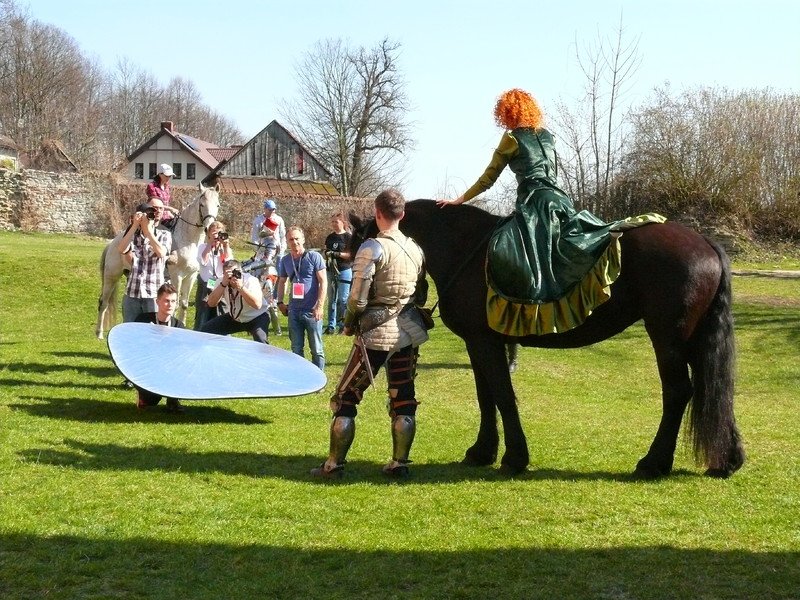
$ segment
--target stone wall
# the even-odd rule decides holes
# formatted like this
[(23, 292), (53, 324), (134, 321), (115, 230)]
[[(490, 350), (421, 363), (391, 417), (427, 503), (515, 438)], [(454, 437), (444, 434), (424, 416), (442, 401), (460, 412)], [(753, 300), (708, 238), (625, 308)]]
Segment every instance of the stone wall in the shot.
[[(0, 229), (58, 233), (75, 233), (110, 238), (125, 227), (135, 206), (145, 200), (146, 183), (129, 181), (114, 173), (54, 173), (31, 170), (14, 171), (0, 168)], [(361, 216), (371, 214), (372, 200), (340, 197), (277, 197), (278, 211), (288, 225), (299, 225), (306, 231), (307, 247), (321, 247), (330, 229), (330, 216), (337, 211), (353, 212)], [(231, 234), (243, 241), (248, 239), (253, 218), (262, 212), (263, 197), (254, 194), (222, 195), (219, 219), (226, 223)], [(190, 203), (197, 193), (197, 188), (175, 186), (172, 190), (172, 205), (180, 209)]]
[(32, 170), (13, 171), (0, 169), (0, 229), (61, 233), (76, 233), (106, 237), (111, 233), (112, 215), (109, 209), (113, 204), (116, 176), (108, 173), (54, 173)]

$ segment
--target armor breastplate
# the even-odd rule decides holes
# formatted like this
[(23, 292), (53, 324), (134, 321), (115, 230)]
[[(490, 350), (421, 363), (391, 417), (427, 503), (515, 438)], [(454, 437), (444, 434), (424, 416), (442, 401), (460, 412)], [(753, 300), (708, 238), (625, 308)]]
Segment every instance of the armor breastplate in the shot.
[(387, 235), (381, 234), (376, 238), (382, 249), (382, 255), (378, 262), (373, 280), (373, 293), (369, 300), (368, 306), (395, 306), (399, 302), (402, 306), (409, 302), (414, 293), (417, 281), (423, 262), (422, 252), (415, 242), (399, 232), (392, 232)]

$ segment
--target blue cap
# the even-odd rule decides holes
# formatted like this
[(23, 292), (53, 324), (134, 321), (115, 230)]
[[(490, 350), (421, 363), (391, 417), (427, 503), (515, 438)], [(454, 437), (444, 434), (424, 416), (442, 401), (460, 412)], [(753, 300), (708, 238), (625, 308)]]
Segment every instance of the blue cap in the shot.
[(271, 199), (267, 199), (264, 203), (264, 205), (263, 205), (265, 209), (270, 209), (274, 210), (276, 209), (276, 205), (275, 201)]

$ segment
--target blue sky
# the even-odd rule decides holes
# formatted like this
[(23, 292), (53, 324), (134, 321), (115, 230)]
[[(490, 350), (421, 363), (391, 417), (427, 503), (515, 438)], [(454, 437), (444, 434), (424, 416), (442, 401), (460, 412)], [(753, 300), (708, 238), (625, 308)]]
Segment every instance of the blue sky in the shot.
[(84, 52), (110, 68), (123, 56), (165, 81), (176, 75), (192, 79), (206, 103), (235, 122), (247, 137), (256, 134), (273, 119), (280, 119), (277, 104), (298, 94), (293, 69), (304, 53), (322, 38), (342, 38), (354, 45), (374, 46), (385, 36), (402, 43), (400, 65), (406, 79), (417, 143), (408, 156), (408, 176), (403, 190), (408, 199), (460, 193), (481, 174), (501, 133), (492, 122), (491, 111), (497, 94), (511, 87), (524, 87), (539, 99), (546, 113), (553, 113), (559, 99), (571, 104), (584, 82), (576, 61), (576, 44), (594, 44), (599, 37), (614, 36), (621, 19), (627, 41), (638, 40), (641, 63), (626, 101), (634, 105), (646, 100), (654, 88), (668, 84), (677, 92), (699, 86), (800, 93), (800, 5), (797, 0), (561, 0), (525, 0), (506, 5), (494, 0), (406, 0), (398, 2), (328, 0), (295, 2), (264, 0), (193, 1), (35, 0), (28, 5), (33, 18), (58, 26), (76, 39)]

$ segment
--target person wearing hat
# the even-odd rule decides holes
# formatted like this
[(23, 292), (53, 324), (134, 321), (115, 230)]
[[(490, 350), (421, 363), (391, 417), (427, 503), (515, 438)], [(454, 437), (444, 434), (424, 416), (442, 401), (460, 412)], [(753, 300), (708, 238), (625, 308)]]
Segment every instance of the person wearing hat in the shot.
[(117, 248), (124, 264), (130, 269), (122, 305), (124, 323), (134, 321), (141, 313), (156, 312), (156, 301), (158, 288), (165, 282), (164, 274), (167, 259), (172, 243), (171, 233), (159, 227), (161, 217), (163, 213), (163, 203), (159, 198), (153, 197), (145, 204), (140, 204), (136, 209), (130, 225), (118, 243)]
[(171, 196), (170, 182), (174, 174), (173, 170), (169, 164), (163, 163), (159, 165), (158, 170), (154, 178), (148, 185), (146, 189), (147, 198), (157, 198), (162, 201), (164, 208), (163, 214), (161, 220), (161, 225), (172, 230), (177, 222), (175, 218), (180, 211), (170, 206)]
[(256, 254), (257, 259), (265, 260), (268, 263), (274, 263), (276, 259), (276, 255), (278, 251), (278, 246), (276, 237), (279, 229), (280, 223), (274, 215), (266, 218), (258, 235), (260, 245), (259, 250)]
[(253, 219), (251, 231), (251, 242), (255, 245), (263, 244), (261, 232), (264, 230), (264, 225), (266, 220), (271, 217), (279, 223), (275, 231), (274, 236), (277, 247), (277, 256), (280, 257), (286, 252), (286, 227), (283, 219), (276, 212), (276, 203), (274, 199), (268, 198), (263, 202), (263, 213), (257, 216)]

